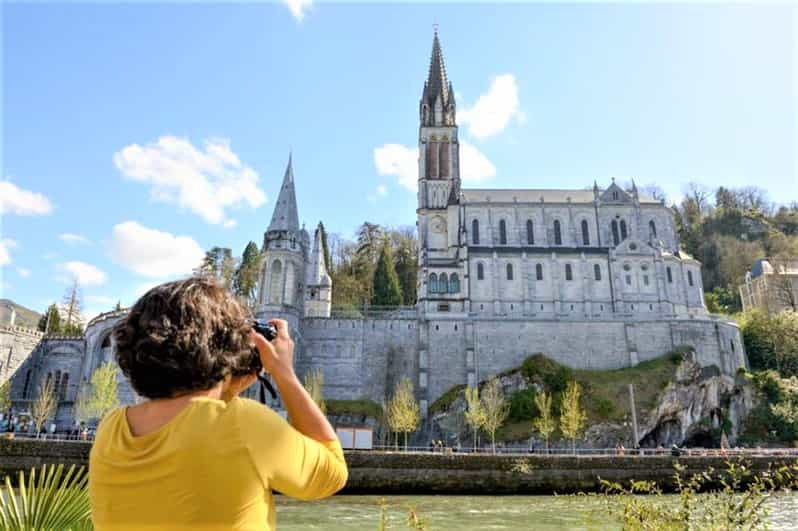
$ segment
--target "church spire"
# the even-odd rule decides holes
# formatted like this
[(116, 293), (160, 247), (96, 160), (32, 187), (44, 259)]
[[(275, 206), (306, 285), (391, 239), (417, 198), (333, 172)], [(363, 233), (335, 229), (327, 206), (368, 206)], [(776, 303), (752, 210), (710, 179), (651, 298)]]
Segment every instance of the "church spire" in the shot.
[(298, 211), (297, 207), (292, 164), (292, 154), (289, 154), (288, 162), (279, 194), (275, 206), (271, 222), (267, 231), (278, 231), (282, 230), (293, 231), (299, 231)]
[(443, 106), (448, 105), (451, 86), (447, 78), (443, 56), (436, 28), (434, 35), (428, 77), (425, 83), (424, 98), (432, 108), (436, 101), (439, 95)]
[(323, 227), (320, 221), (315, 231), (313, 248), (311, 256), (311, 262), (307, 278), (307, 285), (324, 286), (331, 286), (331, 279), (327, 269), (323, 241)]

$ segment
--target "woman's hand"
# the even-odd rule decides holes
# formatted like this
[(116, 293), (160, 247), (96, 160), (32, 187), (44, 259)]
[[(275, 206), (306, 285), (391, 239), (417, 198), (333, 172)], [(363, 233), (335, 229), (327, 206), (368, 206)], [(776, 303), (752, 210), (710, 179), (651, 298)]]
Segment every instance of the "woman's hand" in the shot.
[(258, 350), (263, 368), (273, 376), (277, 380), (295, 378), (293, 362), (294, 341), (289, 337), (287, 321), (276, 319), (268, 322), (276, 327), (277, 333), (276, 337), (271, 342), (267, 341), (264, 337), (253, 330), (251, 333), (253, 342)]

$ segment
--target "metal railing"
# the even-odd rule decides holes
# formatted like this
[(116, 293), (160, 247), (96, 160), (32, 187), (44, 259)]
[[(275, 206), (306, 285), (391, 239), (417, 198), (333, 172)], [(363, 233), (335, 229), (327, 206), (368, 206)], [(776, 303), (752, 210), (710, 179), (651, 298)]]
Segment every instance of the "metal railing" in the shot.
[(531, 456), (574, 456), (585, 457), (598, 456), (636, 457), (674, 456), (687, 457), (719, 457), (728, 458), (764, 456), (769, 457), (793, 457), (798, 458), (798, 448), (731, 448), (727, 449), (691, 447), (674, 449), (668, 448), (651, 448), (629, 449), (607, 448), (577, 448), (573, 450), (569, 448), (534, 448), (530, 449), (497, 447), (494, 451), (490, 446), (482, 446), (478, 448), (468, 447), (455, 447), (409, 446), (405, 448), (402, 444), (398, 445), (376, 445), (369, 449), (345, 449), (360, 452), (383, 452), (431, 454), (498, 455)]

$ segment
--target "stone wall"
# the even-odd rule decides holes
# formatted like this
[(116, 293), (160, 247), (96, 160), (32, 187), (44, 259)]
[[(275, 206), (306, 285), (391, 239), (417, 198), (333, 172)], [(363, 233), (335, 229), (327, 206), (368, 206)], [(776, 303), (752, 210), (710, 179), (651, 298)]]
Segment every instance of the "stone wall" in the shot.
[[(689, 476), (709, 469), (724, 470), (726, 459), (718, 457), (627, 456), (623, 457), (607, 456), (592, 457), (523, 455), (409, 454), (389, 452), (345, 452), (349, 470), (349, 480), (343, 493), (386, 494), (544, 494), (598, 491), (601, 479), (628, 483), (630, 479), (656, 481), (665, 491), (673, 488), (674, 464), (684, 465)], [(87, 465), (91, 443), (0, 440), (0, 477), (46, 464)], [(794, 463), (794, 459), (785, 457), (746, 457), (753, 471), (764, 472), (770, 468)]]
[(4, 383), (9, 380), (28, 357), (42, 338), (43, 333), (32, 329), (15, 326), (0, 326), (0, 384)]

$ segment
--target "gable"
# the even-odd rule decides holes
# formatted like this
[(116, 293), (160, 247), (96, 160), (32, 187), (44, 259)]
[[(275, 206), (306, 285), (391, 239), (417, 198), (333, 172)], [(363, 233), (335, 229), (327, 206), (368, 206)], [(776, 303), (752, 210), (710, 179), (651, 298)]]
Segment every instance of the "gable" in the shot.
[(600, 199), (601, 203), (631, 203), (632, 199), (630, 195), (620, 187), (614, 182), (601, 194)]

